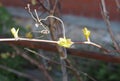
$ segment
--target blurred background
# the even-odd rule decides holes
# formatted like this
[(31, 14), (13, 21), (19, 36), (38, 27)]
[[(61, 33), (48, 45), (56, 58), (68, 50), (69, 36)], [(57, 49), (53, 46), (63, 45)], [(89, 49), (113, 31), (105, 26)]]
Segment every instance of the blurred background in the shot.
[[(108, 32), (107, 31), (106, 25), (102, 17), (101, 13), (100, 0), (60, 0), (60, 12), (59, 10), (60, 18), (64, 21), (66, 32), (67, 37), (70, 37), (72, 40), (77, 41), (84, 41), (85, 39), (82, 33), (82, 28), (87, 27), (91, 32), (91, 40), (94, 42), (99, 44), (108, 49), (113, 50), (114, 48), (112, 45), (112, 41)], [(21, 27), (22, 29), (20, 35), (24, 36), (28, 35), (28, 31), (32, 31), (35, 30), (35, 23), (28, 12), (25, 8), (28, 3), (33, 4), (37, 3), (36, 2), (35, 0), (0, 0), (0, 31), (1, 37), (11, 37), (9, 29), (14, 26), (15, 27)], [(87, 73), (93, 77), (98, 81), (120, 81), (119, 75), (120, 75), (120, 68), (119, 64), (108, 63), (101, 61), (91, 59), (76, 57), (69, 57), (72, 62), (73, 65), (77, 67), (78, 71), (82, 71), (86, 73)], [(30, 66), (28, 62), (24, 59), (18, 56), (13, 54), (12, 51), (13, 49), (5, 45), (3, 45), (0, 49), (0, 64), (5, 65), (14, 69), (32, 74), (35, 76), (40, 77), (38, 78), (43, 77), (39, 71), (37, 70), (35, 66)], [(120, 1), (116, 3), (115, 0), (105, 0), (108, 13), (112, 30), (113, 30), (114, 35), (119, 45), (120, 43), (120, 16), (120, 5), (119, 7)], [(0, 69), (0, 81), (27, 81), (28, 79), (21, 77), (18, 76), (8, 71)], [(49, 71), (55, 79), (55, 81), (61, 81), (59, 78), (61, 77), (61, 73), (62, 72), (56, 71), (60, 69), (60, 67), (55, 67), (55, 65), (48, 65), (50, 69), (50, 71)], [(85, 50), (101, 52), (97, 49), (96, 48), (82, 45), (80, 46), (78, 45), (74, 46), (81, 50)], [(90, 79), (81, 72), (81, 76), (83, 77), (83, 81), (91, 81)], [(45, 16), (42, 10), (37, 11), (41, 16)], [(70, 77), (70, 81), (77, 81), (74, 77)], [(47, 56), (51, 52), (44, 51), (44, 52)], [(115, 55), (119, 55), (120, 54), (114, 53), (111, 54)], [(31, 8), (33, 9), (38, 7), (36, 6), (35, 6)], [(44, 0), (40, 0), (41, 2), (45, 2), (44, 1)], [(49, 6), (45, 4), (46, 2), (44, 3), (47, 7)], [(53, 58), (57, 60), (57, 57)], [(69, 76), (72, 76), (71, 72)], [(49, 0), (45, 0), (46, 1), (50, 1)]]

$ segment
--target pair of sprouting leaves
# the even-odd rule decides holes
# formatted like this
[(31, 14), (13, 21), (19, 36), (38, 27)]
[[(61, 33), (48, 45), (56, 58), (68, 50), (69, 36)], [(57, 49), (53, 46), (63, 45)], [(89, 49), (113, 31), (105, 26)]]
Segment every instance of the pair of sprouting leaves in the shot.
[[(58, 45), (63, 47), (70, 48), (72, 44), (73, 44), (75, 43), (70, 40), (72, 39), (63, 38), (59, 38), (59, 40), (57, 42)], [(86, 27), (82, 30), (85, 37), (88, 42), (90, 42), (90, 37), (89, 39), (90, 35), (90, 32)], [(15, 30), (17, 29), (13, 28), (12, 27), (11, 32), (14, 37), (15, 38), (19, 38), (18, 34), (19, 30), (20, 29)]]
[[(11, 32), (14, 37), (15, 38), (19, 38), (18, 34), (19, 30), (19, 27), (17, 30), (13, 27), (12, 29), (11, 27)], [(29, 33), (26, 33), (25, 37), (30, 38), (34, 37), (33, 36), (31, 32), (27, 32)]]
[[(70, 48), (72, 44), (73, 44), (75, 43), (70, 40), (72, 39), (60, 38), (59, 37), (58, 44), (58, 45), (68, 48)], [(90, 42), (90, 37), (89, 39), (90, 35), (90, 32), (86, 27), (82, 30), (85, 37), (88, 42)]]

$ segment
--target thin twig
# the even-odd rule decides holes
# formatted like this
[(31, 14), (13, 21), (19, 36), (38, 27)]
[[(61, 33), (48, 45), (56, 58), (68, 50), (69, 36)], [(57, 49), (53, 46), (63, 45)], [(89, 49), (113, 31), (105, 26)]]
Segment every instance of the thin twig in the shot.
[[(88, 78), (91, 79), (92, 81), (97, 81), (93, 77), (82, 71), (78, 71), (74, 69), (71, 65), (68, 64), (68, 65), (65, 65), (65, 67), (66, 67), (71, 70), (75, 75), (78, 78), (78, 81), (81, 81), (81, 79), (80, 79), (80, 73), (83, 74), (84, 76), (87, 76)], [(25, 50), (26, 50), (44, 59), (47, 60), (55, 64), (57, 64), (57, 65), (61, 65), (61, 63), (58, 63), (58, 62), (54, 61), (49, 58), (45, 56), (43, 54), (40, 54), (28, 48), (25, 48)], [(67, 62), (68, 63), (68, 62)], [(68, 65), (69, 65), (69, 66)]]
[(38, 1), (38, 5), (42, 7), (43, 9), (44, 10), (49, 13), (50, 13), (50, 10), (47, 9), (41, 1), (42, 0), (36, 0)]
[[(61, 61), (61, 71), (62, 71), (63, 77), (62, 77), (62, 81), (68, 81), (68, 75), (67, 75), (67, 71), (65, 65), (67, 64), (65, 62), (64, 59), (66, 59), (67, 56), (67, 53), (65, 48), (59, 47), (58, 45), (56, 46), (60, 56), (60, 61)], [(52, 18), (49, 19), (49, 23), (50, 23), (49, 28), (51, 33), (51, 38), (52, 38), (52, 40), (56, 41), (59, 37), (57, 37), (57, 35), (55, 34), (55, 31), (53, 27), (54, 26), (54, 19)], [(50, 16), (53, 16), (54, 15), (55, 11), (51, 11), (54, 10), (52, 8), (53, 5), (52, 5), (53, 3), (52, 2), (53, 2), (53, 0), (50, 0), (50, 6), (51, 6), (51, 9), (50, 9)], [(62, 24), (64, 25), (61, 21)], [(62, 26), (63, 28), (64, 26)], [(64, 34), (65, 32), (63, 33)], [(56, 19), (56, 18), (55, 19)], [(64, 31), (64, 30), (63, 30)]]
[[(44, 20), (45, 21), (49, 18), (53, 18), (61, 22), (63, 30), (62, 29), (63, 33), (63, 37), (65, 38), (65, 27), (63, 21), (59, 18), (55, 16), (51, 15), (46, 17), (47, 18), (41, 19), (40, 19), (36, 10), (37, 9), (34, 10), (36, 17), (34, 16), (30, 9), (30, 5), (28, 3), (27, 7), (28, 11), (32, 17), (36, 22), (37, 24), (38, 22), (40, 26), (41, 25), (45, 30), (50, 31), (43, 25), (42, 21)], [(55, 5), (58, 3), (56, 1)], [(57, 6), (53, 6), (55, 7)], [(38, 27), (38, 26), (37, 25), (37, 27)]]
[(84, 41), (86, 42), (74, 42), (74, 44), (83, 44), (88, 45), (86, 44), (94, 46), (106, 52), (107, 53), (111, 52), (107, 49), (106, 49), (100, 45), (92, 42)]
[(34, 51), (28, 48), (23, 48), (26, 50), (42, 58), (46, 60), (54, 62), (55, 61), (53, 61), (49, 58), (45, 56)]
[(106, 24), (107, 29), (110, 35), (114, 46), (116, 50), (120, 53), (120, 50), (118, 45), (115, 39), (114, 35), (112, 31), (110, 22), (109, 17), (107, 13), (105, 2), (104, 0), (101, 0), (101, 12), (104, 20)]
[(27, 4), (27, 7), (24, 8), (26, 8), (33, 19), (34, 20), (37, 22), (38, 22), (36, 18), (31, 11), (30, 6), (30, 4)]
[[(24, 48), (28, 51), (31, 52), (36, 55), (43, 58), (44, 59), (49, 61), (53, 63), (61, 65), (61, 63), (56, 62), (48, 58), (43, 55), (36, 52), (27, 48)], [(69, 66), (65, 65), (63, 66), (68, 68), (75, 74), (78, 79), (78, 81), (81, 81), (79, 74), (79, 72), (74, 69), (71, 65)], [(83, 71), (82, 73), (84, 73)], [(86, 74), (87, 74), (87, 73), (86, 72)]]
[[(36, 9), (34, 9), (35, 15), (31, 12), (30, 4), (27, 4), (27, 7), (25, 7), (27, 9), (33, 20), (37, 23), (35, 25), (36, 25), (36, 27), (39, 27), (40, 24), (46, 30), (50, 31), (43, 25), (43, 22), (41, 22), (41, 19), (39, 17), (37, 12)], [(36, 15), (36, 16), (35, 16)]]
[(62, 29), (63, 33), (63, 37), (65, 38), (65, 27), (63, 21), (59, 18), (55, 16), (51, 15), (49, 16), (45, 17), (47, 18), (41, 19), (41, 22), (43, 20), (47, 20), (49, 18), (53, 18), (61, 22), (63, 30)]
[(43, 73), (48, 81), (53, 81), (51, 77), (48, 73), (43, 65), (36, 60), (32, 58), (29, 56), (24, 52), (20, 53), (22, 52), (16, 47), (14, 46), (12, 47), (16, 50), (17, 54), (29, 61), (31, 63), (37, 66)]
[(51, 13), (55, 13), (55, 10), (57, 6), (58, 2), (58, 0), (55, 0), (55, 3), (52, 10), (53, 12)]
[[(70, 60), (66, 59), (65, 60), (65, 61), (67, 65), (67, 67), (68, 65), (70, 70), (71, 68), (71, 70), (77, 79), (78, 81), (82, 81), (82, 79), (81, 79), (79, 71), (76, 70), (70, 62)], [(82, 72), (82, 71), (81, 70), (81, 72)], [(84, 73), (84, 72), (83, 71), (83, 73)]]
[(40, 22), (40, 19), (36, 10), (37, 9), (34, 10), (36, 17), (37, 21)]
[(90, 80), (94, 81), (98, 81), (96, 79), (86, 73), (82, 72), (81, 73), (85, 76), (87, 76)]
[(53, 44), (57, 44), (57, 41), (45, 40), (35, 39), (23, 38), (16, 38), (18, 39), (14, 38), (2, 38), (1, 40), (0, 38), (0, 42), (4, 41), (5, 42), (10, 41), (8, 42), (12, 41), (16, 42), (14, 41), (22, 41), (35, 42), (42, 42), (40, 43), (44, 42)]
[(117, 8), (118, 8), (119, 11), (120, 9), (120, 4), (119, 0), (115, 0)]
[(29, 74), (18, 71), (14, 69), (12, 69), (3, 65), (0, 65), (0, 68), (7, 71), (11, 72), (19, 76), (20, 76), (31, 79), (31, 80), (36, 81), (40, 81), (40, 80), (33, 76)]

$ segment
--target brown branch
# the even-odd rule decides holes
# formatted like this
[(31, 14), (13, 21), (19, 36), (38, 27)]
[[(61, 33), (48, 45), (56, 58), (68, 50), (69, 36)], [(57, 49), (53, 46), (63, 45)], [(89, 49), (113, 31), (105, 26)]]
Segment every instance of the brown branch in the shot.
[[(66, 67), (72, 71), (75, 75), (78, 80), (79, 81), (81, 81), (80, 74), (81, 73), (86, 76), (93, 81), (97, 81), (95, 79), (86, 73), (82, 71), (76, 71), (78, 70), (74, 69), (72, 65), (70, 65), (70, 62), (69, 64), (67, 59), (64, 61), (66, 61), (68, 65), (65, 65), (65, 67)], [(27, 48), (25, 48), (26, 50), (44, 59), (51, 62), (52, 63), (59, 65), (61, 65), (61, 63), (55, 62), (57, 61), (51, 60), (51, 59), (47, 57), (42, 54), (40, 54), (34, 51)]]
[[(79, 71), (74, 68), (72, 64), (71, 64), (69, 59), (65, 59), (65, 61), (67, 65), (66, 64), (67, 68), (69, 68), (71, 70), (77, 79), (77, 81), (82, 81)], [(82, 73), (84, 73), (83, 71)]]
[(31, 63), (37, 66), (43, 73), (48, 81), (53, 81), (51, 77), (46, 70), (45, 67), (36, 60), (32, 58), (29, 56), (24, 52), (21, 53), (21, 49), (20, 51), (17, 47), (13, 46), (14, 49), (16, 50), (17, 54), (29, 61)]
[[(67, 48), (67, 50), (68, 54), (81, 57), (89, 58), (93, 59), (100, 60), (107, 62), (118, 63), (120, 63), (120, 56), (116, 56), (108, 54), (106, 54), (95, 52), (86, 51), (82, 51), (78, 49)], [(23, 41), (5, 41), (7, 42), (4, 41), (2, 42), (14, 45), (22, 46), (31, 48), (36, 49), (42, 49), (48, 51), (54, 52), (58, 52), (58, 51), (55, 45), (51, 44), (52, 43), (41, 42), (37, 42)]]
[(118, 9), (119, 11), (120, 9), (120, 4), (119, 0), (115, 0), (116, 5)]
[(92, 42), (84, 41), (86, 42), (74, 42), (74, 44), (82, 44), (94, 46), (102, 50), (106, 53), (108, 53), (112, 52), (107, 49), (103, 47), (102, 46)]
[(0, 42), (4, 42), (2, 41), (6, 42), (10, 42), (11, 40), (11, 42), (20, 41), (33, 42), (39, 42), (43, 43), (41, 42), (45, 43), (46, 41), (46, 43), (57, 44), (57, 41), (45, 40), (36, 39), (24, 38), (2, 38), (1, 40), (0, 38)]
[[(56, 47), (60, 56), (60, 61), (61, 61), (61, 71), (62, 71), (63, 77), (62, 77), (62, 81), (68, 81), (68, 75), (67, 75), (67, 70), (66, 70), (66, 67), (64, 65), (66, 65), (66, 62), (64, 60), (67, 56), (66, 56), (67, 54), (66, 54), (66, 48), (60, 47), (60, 46), (56, 45)], [(50, 33), (51, 34), (51, 38), (54, 41), (58, 40), (59, 37), (57, 37), (56, 32), (57, 30), (55, 30), (54, 25), (55, 23), (54, 23), (54, 19), (52, 18), (49, 19), (49, 29), (51, 33)], [(55, 9), (54, 8), (56, 8), (56, 3), (53, 6), (54, 0), (50, 0), (50, 7), (52, 8), (50, 9), (50, 15), (54, 15), (55, 12)], [(57, 27), (57, 26), (56, 26)], [(56, 29), (57, 29), (57, 28)]]
[(24, 78), (29, 78), (31, 80), (36, 81), (40, 81), (40, 80), (33, 76), (32, 75), (21, 72), (18, 71), (10, 68), (3, 65), (0, 65), (0, 68), (7, 71), (11, 72), (19, 76), (26, 77)]
[[(79, 74), (78, 73), (75, 69), (71, 64), (72, 63), (67, 62), (69, 61), (67, 58), (67, 52), (66, 48), (62, 47), (57, 46), (59, 45), (56, 46), (58, 51), (60, 55), (60, 58), (64, 58), (65, 59), (61, 59), (61, 67), (65, 69), (66, 69), (65, 64), (66, 66), (66, 62), (70, 68), (71, 67), (72, 72), (74, 73), (77, 78), (78, 81), (82, 81)], [(54, 23), (53, 21), (55, 20), (51, 19), (50, 20), (50, 28), (52, 40), (54, 40), (54, 41), (59, 38), (57, 35), (54, 35), (55, 32), (53, 28), (54, 24), (58, 25), (58, 23)], [(56, 2), (54, 4), (53, 9), (51, 9), (51, 15), (54, 15), (55, 13), (55, 9), (57, 8), (58, 10), (57, 4), (59, 1), (60, 0), (56, 0)], [(67, 72), (66, 74), (62, 68), (63, 74), (63, 81), (68, 81), (67, 76), (68, 78), (67, 74)], [(63, 35), (63, 37), (65, 37), (65, 33), (64, 35), (65, 31), (64, 27), (63, 26), (63, 30), (60, 30), (64, 32)], [(50, 1), (51, 5), (54, 1), (52, 0)], [(58, 26), (56, 26), (57, 28), (56, 29), (58, 29)], [(60, 23), (59, 26), (61, 27)], [(64, 62), (65, 63), (62, 62), (63, 60)], [(57, 31), (59, 30), (55, 30)], [(57, 15), (58, 15), (58, 14), (57, 13)]]
[(106, 24), (107, 29), (110, 35), (114, 46), (116, 50), (120, 53), (120, 50), (115, 38), (111, 28), (111, 26), (108, 14), (107, 13), (105, 2), (104, 0), (101, 0), (101, 12), (104, 20)]
[(55, 0), (55, 2), (52, 10), (51, 13), (55, 13), (56, 8), (59, 1), (57, 0)]
[(50, 10), (46, 8), (42, 2), (40, 1), (42, 0), (36, 0), (38, 1), (38, 5), (42, 7), (43, 9), (44, 10), (49, 13), (50, 13)]

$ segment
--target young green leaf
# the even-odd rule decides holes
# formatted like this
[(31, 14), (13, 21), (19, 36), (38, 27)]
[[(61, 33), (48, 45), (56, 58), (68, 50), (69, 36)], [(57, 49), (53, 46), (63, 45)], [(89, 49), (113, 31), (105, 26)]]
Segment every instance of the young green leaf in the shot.
[(19, 36), (18, 37), (19, 27), (17, 30), (13, 27), (11, 30), (11, 32), (14, 37), (14, 38), (18, 38)]
[(70, 48), (73, 43), (71, 40), (72, 39), (60, 38), (59, 37), (58, 44), (58, 45), (63, 47)]
[(87, 41), (90, 41), (90, 37), (89, 39), (90, 35), (91, 32), (90, 32), (86, 27), (82, 30), (85, 37)]

